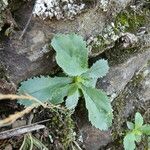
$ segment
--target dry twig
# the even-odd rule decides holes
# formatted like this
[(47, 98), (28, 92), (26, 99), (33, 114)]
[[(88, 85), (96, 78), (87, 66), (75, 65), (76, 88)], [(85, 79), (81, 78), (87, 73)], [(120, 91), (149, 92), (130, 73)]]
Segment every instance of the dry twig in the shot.
[(41, 129), (44, 129), (46, 127), (43, 125), (34, 125), (33, 123), (33, 125), (21, 127), (19, 128), (13, 129), (6, 131), (0, 133), (0, 140), (5, 139), (16, 136), (20, 136), (19, 135), (27, 133)]

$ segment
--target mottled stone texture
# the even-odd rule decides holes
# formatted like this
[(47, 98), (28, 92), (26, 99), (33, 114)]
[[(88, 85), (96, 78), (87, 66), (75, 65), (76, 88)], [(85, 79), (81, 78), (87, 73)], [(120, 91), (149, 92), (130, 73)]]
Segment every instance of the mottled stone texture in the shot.
[(0, 32), (4, 24), (5, 16), (5, 10), (8, 4), (7, 0), (1, 0), (0, 3)]

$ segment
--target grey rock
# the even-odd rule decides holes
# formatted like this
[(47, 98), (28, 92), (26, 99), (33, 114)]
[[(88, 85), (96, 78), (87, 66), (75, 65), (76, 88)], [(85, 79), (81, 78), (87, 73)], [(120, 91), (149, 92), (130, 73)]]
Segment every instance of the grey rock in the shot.
[(107, 92), (107, 94), (111, 96), (111, 100), (113, 100), (125, 87), (130, 80), (131, 80), (135, 73), (136, 73), (146, 64), (149, 59), (150, 61), (150, 48), (142, 53), (137, 54), (130, 57), (128, 60), (121, 64), (119, 64), (115, 66), (110, 67), (109, 73), (108, 73), (106, 77), (105, 77), (101, 80), (98, 81), (97, 86), (99, 88), (105, 89), (103, 90)]
[(88, 125), (86, 125), (81, 128), (80, 131), (82, 133), (84, 144), (85, 149), (88, 150), (100, 150), (98, 149), (105, 146), (112, 141), (111, 134), (111, 132), (109, 131), (100, 131), (100, 130), (93, 127), (92, 128), (90, 124)]
[[(134, 117), (136, 112), (140, 112), (142, 115), (144, 119), (144, 123), (150, 123), (150, 99), (149, 97), (150, 93), (150, 88), (149, 84), (150, 78), (150, 74), (149, 70), (150, 66), (149, 62), (143, 66), (140, 71), (136, 73), (130, 81), (120, 93), (114, 100), (113, 102), (114, 114), (114, 119), (113, 123), (112, 130), (114, 136), (113, 139), (116, 139), (124, 133), (127, 128), (127, 126), (125, 126), (127, 120), (130, 121), (134, 121)], [(147, 145), (146, 140), (144, 141), (138, 145), (137, 149), (148, 149)], [(114, 142), (113, 147), (115, 150), (118, 146), (119, 145), (116, 146)]]

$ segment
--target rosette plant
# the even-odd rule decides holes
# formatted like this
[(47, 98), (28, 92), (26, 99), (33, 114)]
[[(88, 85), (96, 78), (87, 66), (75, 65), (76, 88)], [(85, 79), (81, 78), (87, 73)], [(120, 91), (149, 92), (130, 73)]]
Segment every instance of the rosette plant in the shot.
[[(79, 97), (83, 96), (84, 101), (85, 99), (85, 104), (88, 111), (88, 117), (92, 124), (97, 128), (103, 130), (107, 130), (111, 126), (113, 117), (111, 103), (105, 92), (99, 89), (95, 89), (97, 79), (102, 77), (106, 75), (109, 69), (108, 62), (103, 59), (96, 61), (89, 69), (88, 60), (88, 49), (85, 42), (82, 37), (76, 34), (72, 33), (73, 34), (59, 34), (55, 35), (51, 42), (52, 46), (56, 52), (56, 61), (58, 65), (62, 68), (64, 75), (61, 77), (55, 77), (45, 76), (35, 77), (26, 81), (22, 82), (20, 88), (19, 86), (18, 92), (22, 94), (27, 93), (35, 97), (43, 102), (49, 102), (56, 105), (65, 102), (65, 106), (69, 109), (75, 109), (78, 103)], [(18, 102), (26, 106), (32, 105), (32, 101), (20, 100)]]

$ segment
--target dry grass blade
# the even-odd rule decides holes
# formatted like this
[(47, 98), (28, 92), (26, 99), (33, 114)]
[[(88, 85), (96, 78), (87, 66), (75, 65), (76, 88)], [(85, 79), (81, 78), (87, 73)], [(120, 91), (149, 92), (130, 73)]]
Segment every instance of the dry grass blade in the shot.
[(7, 126), (11, 124), (18, 119), (22, 117), (26, 114), (30, 113), (32, 110), (33, 109), (38, 106), (40, 105), (38, 104), (32, 104), (32, 105), (24, 109), (23, 111), (17, 112), (14, 114), (13, 114), (6, 118), (2, 120), (0, 120), (0, 127), (2, 127)]
[(29, 99), (29, 100), (33, 99), (33, 97), (28, 95), (21, 95), (9, 94), (3, 95), (5, 94), (0, 94), (0, 100), (8, 99), (12, 100), (19, 99)]
[(9, 99), (11, 100), (22, 99), (30, 100), (35, 102), (38, 103), (44, 107), (46, 106), (39, 100), (34, 97), (27, 94), (25, 95), (21, 95), (9, 94), (3, 95), (5, 94), (0, 94), (0, 100)]
[(32, 100), (34, 102), (31, 106), (27, 107), (23, 110), (19, 112), (17, 112), (2, 120), (0, 120), (0, 127), (2, 127), (10, 125), (15, 121), (20, 118), (24, 116), (26, 114), (30, 113), (32, 110), (33, 109), (36, 107), (40, 106), (40, 105), (44, 107), (44, 108), (48, 108), (52, 109), (56, 108), (61, 110), (65, 110), (59, 106), (58, 106), (51, 104), (47, 105), (43, 103), (39, 100), (34, 97), (31, 96), (27, 94), (25, 95), (21, 95), (9, 94), (3, 95), (5, 94), (0, 94), (0, 100), (4, 100), (7, 99), (12, 100), (21, 99)]
[(23, 111), (17, 112), (14, 114), (13, 114), (6, 118), (2, 120), (0, 120), (0, 127), (2, 127), (7, 126), (11, 124), (18, 119), (22, 117), (26, 114), (31, 112), (32, 110), (33, 109), (38, 106), (40, 105), (45, 106), (42, 102), (33, 97), (29, 95), (21, 95), (9, 94), (3, 95), (5, 94), (0, 94), (0, 100), (4, 100), (7, 99), (12, 100), (21, 99), (25, 99), (34, 101), (34, 103), (30, 106), (24, 109)]

